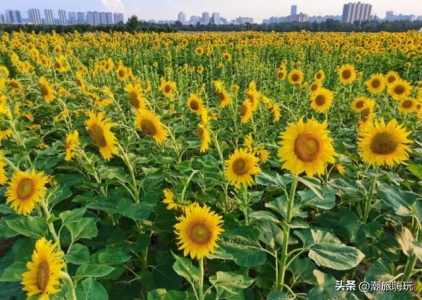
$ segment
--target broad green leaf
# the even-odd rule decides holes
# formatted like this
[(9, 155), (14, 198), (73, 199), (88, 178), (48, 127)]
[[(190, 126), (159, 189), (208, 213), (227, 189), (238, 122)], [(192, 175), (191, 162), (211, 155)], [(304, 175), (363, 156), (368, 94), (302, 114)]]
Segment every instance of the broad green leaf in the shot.
[(422, 180), (422, 165), (420, 164), (409, 163), (407, 167), (408, 170), (415, 176), (420, 180)]
[(141, 198), (141, 203), (137, 204), (130, 200), (125, 198), (121, 199), (118, 203), (119, 213), (126, 217), (127, 217), (136, 221), (140, 221), (148, 219), (148, 218), (158, 202), (159, 198), (156, 194), (148, 194)]
[(83, 238), (89, 239), (90, 238), (96, 237), (98, 233), (95, 220), (91, 218), (81, 218), (78, 222), (74, 222), (66, 224), (66, 228), (70, 231), (72, 237), (72, 241), (76, 241)]
[(320, 181), (316, 178), (306, 178), (298, 176), (293, 177), (295, 178), (301, 183), (308, 187), (318, 198), (322, 200), (323, 198), (322, 189)]
[(279, 173), (275, 172), (261, 172), (259, 175), (255, 176), (255, 179), (256, 183), (264, 186), (275, 187), (285, 189), (287, 185), (291, 183), (292, 179), (288, 177), (284, 176), (282, 178)]
[(78, 222), (86, 212), (86, 208), (84, 207), (80, 208), (79, 208), (69, 211), (65, 211), (59, 214), (59, 216), (62, 221), (63, 226), (64, 226), (69, 223), (74, 222)]
[(292, 299), (291, 295), (278, 291), (271, 291), (268, 295), (266, 299), (269, 300), (290, 300)]
[(75, 277), (79, 279), (87, 277), (103, 277), (111, 273), (115, 268), (114, 268), (110, 266), (104, 265), (84, 264), (79, 267), (76, 271), (76, 273)]
[(267, 258), (265, 252), (263, 251), (259, 242), (259, 231), (251, 227), (239, 227), (224, 233), (223, 234), (219, 243), (224, 250), (228, 253), (232, 255), (234, 260), (237, 265), (244, 267), (252, 267), (263, 264)]
[(340, 240), (331, 233), (326, 231), (316, 229), (313, 229), (309, 230), (305, 230), (297, 231), (293, 232), (299, 237), (303, 244), (303, 248), (310, 248), (316, 244), (323, 242), (339, 244), (341, 244)]
[(333, 276), (329, 275), (326, 274), (318, 270), (314, 270), (313, 273), (317, 281), (318, 285), (318, 286), (312, 288), (307, 295), (308, 299), (318, 300), (335, 299), (336, 290), (335, 289), (336, 284), (336, 280)]
[(281, 228), (273, 223), (265, 221), (265, 222), (254, 223), (254, 228), (258, 229), (260, 233), (259, 239), (264, 243), (272, 248), (276, 248), (277, 243), (280, 247), (283, 243), (283, 232)]
[(108, 296), (106, 289), (99, 283), (94, 279), (92, 278), (88, 278), (84, 280), (80, 282), (79, 282), (76, 288), (76, 295), (78, 300), (102, 300), (109, 299)]
[(124, 263), (130, 260), (131, 256), (125, 253), (123, 250), (115, 248), (107, 248), (93, 254), (91, 258), (93, 262), (94, 261), (99, 264), (105, 264), (109, 265), (120, 264)]
[(147, 299), (150, 300), (186, 300), (187, 298), (187, 293), (185, 292), (172, 290), (168, 291), (165, 289), (156, 289), (148, 293), (148, 295)]
[(311, 259), (307, 258), (297, 258), (293, 260), (293, 262), (289, 265), (288, 269), (292, 274), (294, 284), (301, 283), (305, 283), (309, 284), (314, 285), (316, 284), (315, 275), (314, 277), (313, 271), (317, 268), (315, 264)]
[(261, 211), (252, 212), (249, 216), (251, 222), (254, 222), (255, 220), (260, 221), (267, 221), (271, 222), (276, 223), (276, 224), (280, 222), (279, 218), (278, 218), (272, 213), (268, 211), (259, 210)]
[(20, 234), (31, 238), (38, 239), (45, 236), (48, 230), (48, 226), (44, 219), (27, 216), (23, 216), (18, 218), (6, 221), (6, 224), (12, 229)]
[(347, 234), (349, 239), (354, 242), (356, 240), (356, 236), (360, 228), (362, 223), (358, 217), (353, 211), (349, 210), (345, 210), (341, 216), (340, 221)]
[(3, 203), (4, 204), (0, 204), (0, 214), (6, 214), (4, 215), (11, 214), (15, 213), (15, 211), (10, 206), (10, 205)]
[(393, 280), (394, 276), (393, 277), (395, 266), (394, 268), (394, 263), (385, 258), (380, 258), (374, 262), (369, 269), (365, 275), (365, 281), (371, 282), (374, 281), (386, 281)]
[(24, 293), (26, 292), (22, 291), (22, 287), (21, 283), (17, 281), (15, 282), (1, 282), (1, 279), (0, 281), (0, 299), (26, 299), (26, 297)]
[(78, 265), (87, 264), (90, 260), (90, 254), (88, 249), (86, 246), (76, 243), (74, 244), (73, 244), (69, 251), (67, 253), (65, 257), (66, 262)]
[[(287, 211), (287, 199), (285, 195), (281, 195), (274, 200), (270, 202), (265, 204), (266, 207), (278, 213), (285, 219), (286, 219)], [(297, 196), (293, 205), (291, 213), (292, 218), (295, 217), (300, 217), (305, 218), (309, 215), (307, 213), (300, 210), (300, 201)]]
[(327, 242), (321, 242), (311, 247), (309, 253), (309, 257), (319, 266), (327, 267), (332, 269), (339, 270), (347, 270), (356, 267), (362, 260), (365, 256), (362, 252), (355, 248), (340, 244), (334, 244)]
[(27, 271), (29, 270), (26, 266), (27, 262), (21, 261), (16, 261), (10, 266), (5, 269), (1, 277), (0, 278), (0, 282), (7, 282), (22, 281), (22, 274)]
[(64, 200), (65, 200), (72, 196), (72, 191), (66, 186), (64, 186), (60, 185), (57, 190), (56, 189), (52, 197), (50, 198), (49, 203), (50, 207), (52, 207)]
[(396, 214), (402, 216), (408, 216), (412, 215), (410, 207), (416, 200), (417, 198), (415, 194), (410, 192), (405, 191), (397, 187), (380, 186), (378, 189), (378, 194), (381, 199), (387, 207), (393, 208)]
[(141, 282), (138, 280), (132, 280), (128, 282), (116, 281), (114, 282), (111, 288), (110, 295), (110, 299), (119, 299), (123, 300), (130, 299), (136, 299), (140, 297), (142, 288)]
[(240, 289), (241, 290), (248, 288), (255, 280), (246, 276), (231, 272), (225, 272), (219, 271), (214, 275), (209, 277), (210, 283), (214, 285), (220, 295), (223, 291), (222, 290), (226, 291), (231, 294), (238, 294)]
[(186, 279), (186, 280), (192, 284), (193, 284), (200, 281), (200, 273), (199, 268), (193, 265), (191, 260), (186, 258), (180, 257), (174, 254), (173, 255), (173, 256), (176, 260), (173, 266), (174, 271), (179, 275)]
[(321, 198), (312, 190), (304, 190), (297, 192), (300, 196), (302, 201), (301, 205), (304, 206), (313, 206), (319, 208), (328, 210), (333, 208), (335, 204), (335, 200), (336, 190), (332, 188), (324, 186), (320, 188), (321, 190), (321, 195), (320, 193)]
[(217, 247), (214, 252), (215, 253), (212, 253), (207, 256), (209, 260), (210, 259), (216, 259), (229, 260), (233, 260), (233, 256), (230, 254), (226, 253), (226, 252), (223, 248), (219, 247)]

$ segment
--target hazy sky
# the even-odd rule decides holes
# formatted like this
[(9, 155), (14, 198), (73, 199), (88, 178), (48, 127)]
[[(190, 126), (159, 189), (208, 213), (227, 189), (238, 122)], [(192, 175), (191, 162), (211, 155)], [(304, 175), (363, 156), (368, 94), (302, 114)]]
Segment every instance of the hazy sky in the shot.
[[(0, 13), (2, 13), (7, 9), (20, 9), (26, 18), (28, 8), (38, 8), (42, 10), (49, 8), (53, 9), (54, 16), (57, 18), (57, 9), (64, 9), (67, 11), (102, 11), (123, 12), (125, 15), (125, 20), (132, 15), (136, 15), (142, 19), (177, 20), (177, 15), (180, 11), (185, 12), (188, 20), (192, 14), (199, 16), (205, 11), (211, 12), (219, 12), (221, 16), (229, 20), (239, 17), (253, 17), (255, 22), (260, 23), (264, 18), (268, 18), (272, 16), (285, 16), (289, 14), (291, 5), (296, 4), (298, 7), (298, 12), (306, 13), (310, 16), (315, 15), (342, 15), (343, 4), (356, 1), (340, 0), (292, 0), (288, 1), (276, 0), (208, 0), (204, 1), (198, 0), (0, 0)], [(379, 17), (384, 18), (386, 10), (393, 10), (395, 13), (422, 15), (422, 0), (371, 0), (361, 2), (372, 4), (372, 14), (376, 14)], [(42, 11), (42, 17), (45, 17)]]

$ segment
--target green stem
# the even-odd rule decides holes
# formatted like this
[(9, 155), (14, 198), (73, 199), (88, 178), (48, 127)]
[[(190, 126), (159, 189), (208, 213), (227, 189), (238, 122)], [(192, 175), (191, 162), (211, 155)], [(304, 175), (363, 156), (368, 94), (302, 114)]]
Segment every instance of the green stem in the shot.
[(199, 292), (198, 290), (199, 296), (199, 300), (203, 300), (204, 298), (203, 288), (204, 280), (204, 257), (201, 257), (199, 260), (200, 279), (199, 286)]
[(46, 220), (48, 224), (49, 230), (55, 242), (60, 246), (60, 241), (55, 229), (53, 223), (49, 221), (51, 215), (48, 209), (47, 205), (45, 201), (41, 201), (40, 203), (42, 208), (45, 215)]
[(405, 268), (404, 274), (402, 278), (402, 281), (405, 282), (409, 281), (410, 278), (414, 269), (417, 260), (417, 256), (412, 252), (411, 256), (408, 259)]
[(65, 284), (66, 284), (71, 295), (71, 300), (77, 300), (76, 294), (75, 292), (75, 288), (72, 280), (67, 272), (60, 271), (60, 276), (63, 280)]
[(363, 219), (363, 223), (366, 223), (370, 212), (370, 206), (376, 183), (376, 177), (373, 177), (369, 194), (367, 198), (366, 199), (364, 212)]
[(184, 203), (185, 199), (183, 198), (185, 198), (185, 194), (187, 187), (189, 184), (189, 183), (193, 177), (199, 170), (194, 170), (191, 174), (187, 180), (187, 181), (184, 187), (183, 188), (181, 195), (181, 203)]
[(243, 205), (242, 203), (244, 215), (245, 221), (245, 225), (248, 226), (249, 224), (249, 210), (248, 212), (249, 207), (249, 203), (247, 187), (242, 187), (243, 193), (244, 194), (243, 201)]
[(10, 160), (5, 157), (3, 157), (3, 160), (12, 168), (14, 172), (18, 172), (21, 170), (13, 164)]
[(134, 170), (131, 164), (128, 156), (127, 151), (125, 151), (121, 145), (118, 145), (120, 152), (121, 150), (122, 158), (128, 168), (131, 178), (132, 182), (130, 185), (132, 188), (132, 190), (135, 202), (137, 205), (140, 201), (140, 199), (137, 187), (136, 179)]
[(281, 253), (281, 257), (279, 265), (279, 273), (278, 271), (279, 276), (277, 284), (277, 290), (281, 291), (284, 285), (286, 269), (287, 267), (286, 262), (287, 264), (287, 259), (289, 255), (288, 250), (288, 245), (290, 233), (290, 224), (292, 217), (292, 210), (295, 198), (295, 194), (298, 182), (298, 179), (295, 178), (293, 182), (292, 182), (290, 194), (288, 198), (288, 204), (287, 209), (285, 226), (283, 234), (283, 243)]

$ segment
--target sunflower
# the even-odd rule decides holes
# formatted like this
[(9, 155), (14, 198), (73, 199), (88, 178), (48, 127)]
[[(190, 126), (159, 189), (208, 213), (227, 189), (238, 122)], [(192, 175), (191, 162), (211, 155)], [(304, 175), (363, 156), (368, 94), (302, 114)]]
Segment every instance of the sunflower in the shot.
[(27, 291), (27, 297), (31, 298), (36, 295), (41, 294), (39, 298), (41, 300), (48, 300), (50, 294), (55, 294), (61, 291), (57, 288), (60, 284), (60, 275), (61, 271), (65, 266), (64, 257), (64, 253), (58, 249), (58, 243), (54, 244), (43, 237), (35, 242), (35, 249), (31, 257), (32, 261), (28, 262), (26, 266), (29, 270), (23, 273), (21, 283), (23, 286), (23, 291)]
[(335, 156), (337, 156), (332, 144), (332, 139), (328, 137), (327, 122), (325, 121), (321, 124), (312, 119), (305, 124), (301, 118), (298, 123), (290, 124), (284, 132), (279, 135), (281, 139), (278, 154), (281, 163), (283, 163), (282, 168), (286, 169), (296, 175), (306, 171), (307, 176), (312, 177), (315, 173), (319, 175), (323, 174), (325, 170), (325, 163), (335, 163)]
[(375, 103), (376, 102), (372, 99), (365, 97), (356, 97), (351, 105), (351, 109), (356, 112), (358, 113), (362, 112), (362, 110), (368, 107), (371, 107), (371, 109), (374, 107)]
[(65, 161), (69, 161), (73, 158), (75, 154), (76, 148), (79, 144), (79, 132), (76, 130), (74, 130), (74, 132), (69, 134), (66, 136), (66, 140), (64, 148), (66, 153), (65, 160)]
[(362, 132), (359, 140), (358, 145), (363, 161), (369, 164), (378, 166), (385, 165), (391, 166), (395, 163), (400, 163), (408, 159), (408, 153), (412, 149), (406, 144), (413, 143), (413, 141), (406, 138), (411, 132), (406, 130), (403, 125), (399, 125), (395, 119), (393, 119), (386, 125), (383, 118), (379, 123), (376, 119), (375, 124), (368, 124)]
[(176, 89), (176, 82), (170, 81), (166, 81), (164, 80), (160, 85), (160, 89), (164, 95), (166, 97), (170, 99), (174, 98), (174, 93)]
[(186, 208), (197, 205), (197, 203), (193, 203), (185, 201), (182, 202), (184, 203), (179, 203), (175, 202), (175, 197), (173, 192), (169, 189), (165, 189), (163, 190), (164, 198), (162, 202), (162, 203), (167, 205), (166, 209), (169, 210), (173, 210), (181, 212), (185, 212)]
[(4, 185), (7, 181), (7, 177), (6, 172), (4, 168), (6, 165), (4, 160), (4, 156), (2, 152), (0, 150), (0, 185)]
[(141, 130), (145, 134), (150, 136), (154, 138), (157, 143), (160, 144), (166, 140), (168, 133), (163, 127), (162, 123), (160, 121), (160, 117), (155, 115), (151, 111), (144, 109), (140, 109), (137, 113), (135, 123), (134, 122), (135, 127)]
[(195, 50), (195, 54), (199, 56), (202, 56), (204, 53), (204, 49), (201, 47), (197, 47)]
[(22, 84), (19, 80), (15, 79), (10, 79), (8, 82), (8, 83), (12, 89), (19, 90), (22, 88)]
[(252, 106), (249, 100), (250, 99), (245, 99), (243, 103), (240, 110), (241, 122), (243, 124), (248, 123), (251, 118), (253, 114), (253, 111)]
[(144, 109), (146, 104), (145, 105), (145, 100), (143, 96), (142, 90), (139, 83), (135, 84), (135, 85), (131, 83), (127, 84), (124, 90), (126, 92), (129, 94), (129, 100), (133, 108), (138, 109)]
[(125, 67), (121, 64), (119, 64), (116, 70), (117, 75), (119, 80), (121, 81), (125, 81), (129, 76), (129, 71), (127, 67)]
[(373, 119), (375, 115), (372, 107), (367, 106), (360, 112), (359, 127), (360, 129), (364, 129), (367, 125), (372, 123), (372, 119)]
[(198, 74), (202, 74), (204, 70), (204, 67), (202, 66), (198, 66), (197, 71)]
[(3, 140), (10, 138), (13, 135), (13, 131), (10, 129), (6, 129), (4, 130), (0, 130), (0, 143)]
[(6, 199), (6, 203), (11, 203), (11, 207), (19, 214), (23, 214), (26, 215), (31, 213), (35, 207), (35, 203), (41, 202), (46, 192), (45, 184), (47, 183), (47, 178), (44, 174), (44, 172), (36, 173), (34, 169), (30, 172), (19, 171), (14, 174), (11, 179), (8, 187), (5, 193)]
[(397, 79), (389, 85), (388, 89), (388, 93), (391, 95), (394, 100), (400, 100), (407, 97), (410, 93), (412, 89), (411, 85), (406, 81), (401, 79)]
[(185, 215), (178, 218), (178, 223), (174, 226), (178, 241), (178, 249), (184, 251), (184, 256), (190, 255), (192, 259), (196, 258), (201, 259), (214, 252), (217, 245), (216, 243), (220, 234), (225, 231), (221, 228), (222, 222), (222, 217), (211, 211), (210, 208), (205, 205), (202, 207), (197, 205), (188, 207), (185, 211)]
[(394, 71), (389, 71), (385, 76), (386, 84), (389, 85), (396, 81), (396, 80), (400, 79), (400, 77), (398, 73)]
[(219, 99), (220, 103), (220, 108), (224, 108), (226, 106), (230, 103), (231, 99), (230, 95), (223, 89), (218, 89), (220, 90), (216, 90), (216, 94), (218, 99)]
[(286, 78), (287, 72), (285, 68), (279, 68), (277, 71), (276, 76), (277, 74), (277, 79), (282, 80), (284, 80)]
[(110, 128), (116, 125), (116, 123), (109, 123), (110, 119), (105, 117), (103, 112), (98, 113), (97, 116), (94, 112), (90, 111), (88, 113), (89, 119), (85, 123), (87, 131), (92, 141), (100, 150), (100, 152), (104, 159), (109, 161), (113, 154), (118, 154), (117, 142), (114, 133), (111, 132)]
[(399, 102), (398, 109), (401, 113), (409, 113), (416, 112), (417, 110), (418, 102), (416, 99), (410, 98), (404, 98)]
[(372, 74), (369, 80), (365, 82), (368, 91), (372, 94), (377, 94), (383, 91), (385, 87), (385, 79), (383, 75), (384, 74), (379, 73), (377, 74)]
[(338, 72), (340, 79), (340, 81), (344, 84), (350, 84), (354, 81), (356, 80), (357, 76), (354, 65), (346, 64), (339, 68)]
[(252, 148), (253, 150), (253, 137), (251, 133), (249, 133), (244, 139), (244, 145), (250, 152)]
[(320, 88), (311, 95), (311, 102), (312, 100), (311, 106), (315, 111), (323, 113), (327, 111), (331, 106), (334, 97), (333, 92), (329, 90), (324, 88)]
[(309, 93), (311, 94), (315, 92), (319, 89), (322, 88), (322, 82), (320, 81), (315, 81), (310, 85), (309, 89)]
[(69, 66), (67, 62), (65, 57), (61, 55), (57, 58), (55, 60), (55, 64), (54, 64), (56, 71), (60, 72), (61, 73), (65, 72), (69, 70)]
[(232, 57), (230, 53), (226, 51), (223, 52), (223, 57), (225, 60), (230, 62), (232, 59)]
[(295, 69), (288, 74), (288, 81), (292, 84), (301, 84), (304, 78), (304, 74), (301, 70)]
[(197, 95), (192, 93), (188, 99), (187, 101), (187, 105), (190, 109), (190, 110), (198, 115), (201, 115), (202, 111), (204, 108), (202, 100)]
[(39, 81), (39, 82), (41, 86), (40, 88), (42, 96), (44, 97), (44, 99), (47, 103), (51, 103), (54, 97), (52, 88), (50, 86), (49, 82), (42, 76)]
[(246, 186), (251, 186), (254, 181), (251, 175), (255, 175), (261, 173), (261, 169), (257, 165), (260, 160), (248, 151), (244, 149), (236, 149), (235, 151), (229, 158), (225, 163), (225, 170), (226, 176), (230, 184), (235, 185), (238, 189), (241, 185)]
[(268, 106), (267, 106), (270, 111), (271, 112), (273, 116), (274, 122), (278, 122), (279, 121), (281, 116), (280, 107), (278, 104), (272, 104), (272, 103)]
[(203, 153), (207, 151), (209, 147), (210, 139), (211, 141), (210, 134), (210, 133), (205, 123), (201, 121), (197, 126), (197, 132), (201, 142), (200, 152)]
[(323, 70), (319, 70), (314, 76), (315, 81), (323, 82), (322, 81), (324, 80), (325, 76), (325, 74)]

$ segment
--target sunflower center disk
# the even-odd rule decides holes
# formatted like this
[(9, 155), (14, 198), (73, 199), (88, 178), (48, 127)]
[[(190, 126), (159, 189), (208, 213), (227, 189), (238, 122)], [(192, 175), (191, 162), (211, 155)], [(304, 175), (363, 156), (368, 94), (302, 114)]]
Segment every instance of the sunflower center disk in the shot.
[(398, 145), (398, 144), (395, 139), (390, 133), (386, 132), (380, 132), (382, 133), (377, 133), (373, 138), (370, 144), (370, 148), (373, 153), (380, 155), (387, 155), (393, 153), (397, 149)]
[(368, 108), (364, 108), (366, 109), (362, 110), (361, 115), (361, 121), (365, 122), (366, 121), (368, 120), (370, 112), (370, 109)]
[(191, 109), (195, 111), (199, 109), (199, 105), (197, 101), (193, 100), (194, 101), (191, 101), (190, 105)]
[(405, 108), (411, 108), (413, 103), (411, 103), (413, 102), (409, 100), (405, 100), (404, 102), (403, 100), (402, 106)]
[(34, 184), (31, 178), (25, 178), (20, 181), (20, 182), (17, 189), (17, 192), (19, 199), (25, 200), (28, 199), (33, 192), (34, 188)]
[(291, 78), (293, 79), (291, 80), (295, 82), (299, 80), (299, 76), (297, 74), (293, 74)]
[(107, 142), (104, 135), (103, 128), (99, 126), (96, 124), (92, 124), (87, 131), (91, 138), (91, 139), (95, 145), (101, 148), (107, 146)]
[(374, 79), (371, 84), (373, 88), (378, 88), (381, 84), (381, 83), (378, 79)]
[(44, 96), (48, 95), (49, 93), (48, 89), (46, 85), (42, 84), (41, 87), (41, 94)]
[(394, 88), (394, 92), (399, 95), (403, 94), (405, 92), (405, 88), (401, 85), (399, 85)]
[(203, 126), (199, 127), (198, 128), (197, 130), (199, 138), (202, 140), (204, 135), (204, 129), (201, 127)]
[(171, 92), (171, 86), (170, 85), (166, 85), (164, 89), (165, 92), (167, 93)]
[(325, 104), (326, 100), (325, 101), (325, 96), (323, 95), (318, 95), (315, 100), (316, 104), (319, 106), (321, 106)]
[(342, 73), (342, 78), (347, 79), (351, 77), (351, 71), (349, 70), (344, 70)]
[(58, 62), (56, 62), (55, 65), (56, 68), (59, 69), (61, 68), (61, 64)]
[(130, 102), (133, 107), (135, 108), (139, 108), (139, 103), (138, 96), (136, 92), (130, 92), (129, 97)]
[(247, 109), (246, 105), (243, 104), (241, 107), (241, 112), (240, 113), (242, 117), (246, 115), (247, 111)]
[(207, 227), (203, 224), (194, 224), (191, 228), (190, 233), (190, 237), (195, 244), (203, 245), (208, 243), (211, 237), (211, 233)]
[(120, 78), (121, 76), (123, 78), (125, 76), (125, 72), (122, 68), (121, 71), (120, 69), (118, 73)]
[(141, 124), (141, 128), (143, 132), (147, 135), (154, 136), (157, 132), (157, 130), (154, 124), (154, 123), (149, 120), (142, 120)]
[(247, 162), (245, 162), (245, 160), (241, 158), (239, 158), (235, 160), (233, 164), (233, 171), (238, 175), (243, 175), (248, 173)]
[(218, 99), (221, 101), (223, 101), (225, 98), (224, 93), (220, 91), (218, 91), (217, 94)]
[(319, 138), (315, 134), (309, 133), (302, 133), (297, 136), (294, 146), (294, 151), (296, 155), (301, 161), (306, 162), (312, 162), (319, 157), (321, 151), (321, 147)]
[(356, 108), (363, 108), (364, 106), (364, 102), (362, 101), (358, 101), (356, 104)]
[(49, 278), (49, 274), (50, 272), (48, 263), (44, 260), (38, 265), (37, 280), (37, 287), (44, 292), (48, 284)]

